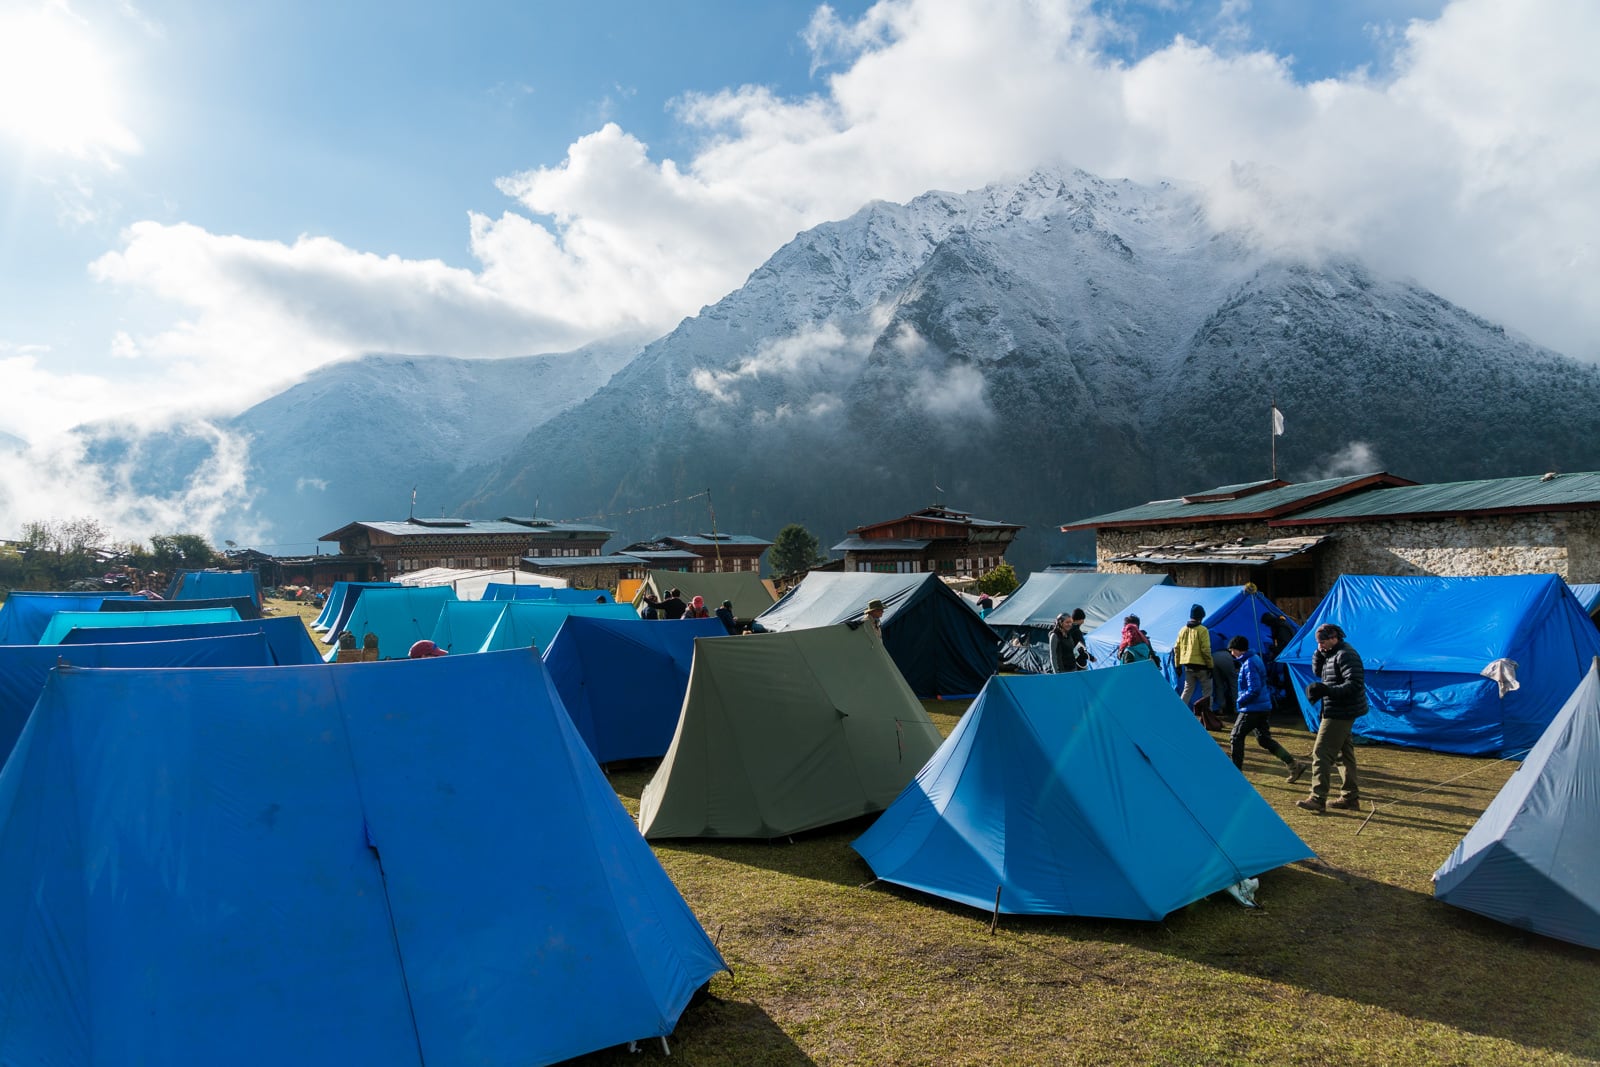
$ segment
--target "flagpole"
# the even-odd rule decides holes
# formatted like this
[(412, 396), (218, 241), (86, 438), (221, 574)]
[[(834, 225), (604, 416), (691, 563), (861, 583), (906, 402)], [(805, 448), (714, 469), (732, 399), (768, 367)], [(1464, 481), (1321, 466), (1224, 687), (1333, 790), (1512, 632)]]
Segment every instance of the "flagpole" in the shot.
[(1271, 440), (1271, 478), (1276, 481), (1276, 452), (1277, 418), (1276, 400), (1273, 396), (1269, 410), (1269, 436)]

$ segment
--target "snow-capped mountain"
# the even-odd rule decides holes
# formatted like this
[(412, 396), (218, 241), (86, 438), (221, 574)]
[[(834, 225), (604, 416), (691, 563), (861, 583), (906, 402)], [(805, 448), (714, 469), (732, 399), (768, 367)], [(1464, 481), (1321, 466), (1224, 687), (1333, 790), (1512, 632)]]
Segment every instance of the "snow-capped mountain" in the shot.
[[(218, 431), (247, 443), (245, 477), (251, 497), (248, 515), (240, 515), (241, 527), (269, 523), (269, 539), (302, 545), (355, 519), (404, 518), (415, 486), (419, 516), (455, 510), (464, 496), (462, 471), (498, 461), (534, 428), (589, 396), (640, 349), (635, 345), (601, 343), (570, 353), (493, 360), (373, 355), (321, 368), (299, 384), (231, 418), (212, 421)], [(204, 465), (217, 455), (216, 435), (179, 429), (139, 438), (108, 426), (81, 429), (91, 441), (88, 460), (129, 471), (133, 492), (168, 496), (191, 478), (209, 476)]]
[(481, 515), (529, 512), (537, 498), (547, 517), (599, 517), (624, 537), (709, 527), (704, 497), (668, 507), (709, 487), (719, 529), (765, 534), (798, 520), (831, 545), (849, 528), (941, 500), (986, 517), (1028, 524), (1011, 557), (1026, 568), (1089, 550), (1052, 532), (1057, 524), (1139, 501), (1270, 474), (1269, 406), (1274, 398), (1288, 421), (1277, 448), (1279, 475), (1298, 480), (1349, 467), (1433, 480), (1600, 467), (1593, 412), (1600, 410), (1600, 371), (1524, 342), (1423, 289), (1344, 260), (1311, 263), (1280, 258), (1210, 224), (1198, 198), (1182, 188), (1105, 181), (1081, 173), (1045, 174), (964, 194), (930, 193), (906, 205), (873, 203), (849, 219), (801, 233), (736, 291), (653, 343), (590, 398), (539, 427), (484, 476), (461, 511)]

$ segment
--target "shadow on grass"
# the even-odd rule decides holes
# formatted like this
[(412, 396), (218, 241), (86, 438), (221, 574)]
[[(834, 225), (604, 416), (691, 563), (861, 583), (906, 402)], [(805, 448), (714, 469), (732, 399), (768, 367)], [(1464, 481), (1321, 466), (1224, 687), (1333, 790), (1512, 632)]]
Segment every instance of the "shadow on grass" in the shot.
[(784, 876), (824, 882), (843, 887), (856, 887), (873, 880), (872, 870), (850, 846), (879, 816), (875, 813), (844, 822), (771, 840), (698, 838), (653, 840), (650, 845), (659, 851), (679, 851), (718, 858), (728, 862), (769, 871)]
[(637, 1052), (629, 1052), (625, 1044), (564, 1061), (570, 1067), (610, 1067), (616, 1065), (639, 1067), (657, 1063), (667, 1067), (679, 1060), (781, 1065), (804, 1065), (814, 1063), (760, 1006), (746, 1001), (726, 1000), (711, 996), (685, 1010), (674, 1033), (667, 1038), (668, 1053), (664, 1053), (660, 1041), (653, 1039), (640, 1040)]

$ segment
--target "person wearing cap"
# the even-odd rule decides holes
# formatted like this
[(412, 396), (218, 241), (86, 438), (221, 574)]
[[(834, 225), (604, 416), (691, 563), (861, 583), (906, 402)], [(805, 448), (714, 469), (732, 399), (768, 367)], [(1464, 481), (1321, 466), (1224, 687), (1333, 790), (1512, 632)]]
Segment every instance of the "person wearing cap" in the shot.
[[(1316, 633), (1317, 650), (1312, 659), (1312, 669), (1319, 679), (1307, 687), (1306, 694), (1311, 701), (1321, 701), (1321, 717), (1312, 753), (1312, 795), (1296, 803), (1298, 807), (1321, 815), (1328, 807), (1359, 812), (1359, 780), (1351, 736), (1355, 719), (1369, 711), (1364, 681), (1364, 667), (1358, 652), (1346, 642), (1343, 629), (1333, 623), (1318, 626)], [(1337, 800), (1327, 801), (1331, 786), (1331, 773), (1335, 762), (1340, 765), (1341, 793)]]
[(1189, 620), (1181, 630), (1174, 644), (1173, 663), (1183, 671), (1183, 684), (1181, 698), (1186, 706), (1193, 708), (1195, 695), (1209, 702), (1212, 697), (1212, 670), (1214, 665), (1209, 630), (1202, 624), (1206, 613), (1203, 606), (1194, 603), (1191, 608)]
[(739, 634), (740, 629), (733, 613), (733, 607), (730, 600), (724, 600), (714, 614), (721, 621), (729, 635)]
[(1260, 746), (1289, 767), (1287, 778), (1291, 784), (1297, 782), (1309, 768), (1309, 764), (1295, 759), (1270, 733), (1270, 717), (1272, 702), (1264, 663), (1260, 655), (1250, 650), (1248, 639), (1240, 634), (1229, 641), (1227, 649), (1238, 670), (1237, 716), (1230, 736), (1232, 760), (1237, 769), (1243, 770), (1246, 738), (1253, 734)]
[(870, 600), (865, 611), (864, 617), (870, 631), (881, 640), (882, 635), (881, 620), (885, 610), (885, 605), (881, 599), (874, 598)]
[(448, 655), (447, 651), (438, 647), (432, 640), (423, 639), (414, 643), (409, 649), (408, 658), (430, 658)]

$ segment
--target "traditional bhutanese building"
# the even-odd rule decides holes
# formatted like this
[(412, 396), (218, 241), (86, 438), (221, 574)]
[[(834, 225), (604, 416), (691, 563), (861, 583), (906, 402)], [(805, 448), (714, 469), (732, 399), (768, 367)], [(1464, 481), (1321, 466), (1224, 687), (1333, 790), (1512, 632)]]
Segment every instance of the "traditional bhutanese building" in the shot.
[(943, 576), (978, 576), (996, 568), (1004, 559), (1006, 550), (1024, 526), (1000, 521), (974, 518), (972, 514), (936, 504), (908, 515), (851, 529), (845, 540), (833, 546), (835, 552), (844, 552), (844, 570), (880, 573), (937, 573)]
[(759, 573), (762, 554), (774, 543), (751, 535), (718, 533), (689, 535), (661, 535), (651, 541), (634, 543), (625, 547), (622, 552), (648, 561), (656, 569), (682, 570), (693, 573)]
[(372, 556), (381, 563), (386, 578), (431, 567), (492, 569), (517, 567), (524, 557), (568, 558), (599, 556), (613, 531), (603, 527), (531, 518), (506, 517), (496, 520), (474, 520), (447, 518), (394, 521), (357, 521), (323, 536), (318, 540), (338, 542), (341, 554), (348, 556)]

